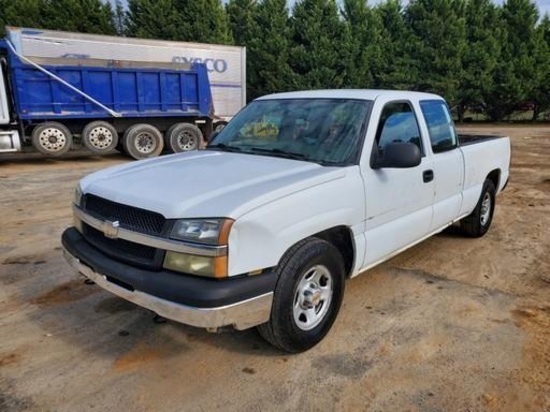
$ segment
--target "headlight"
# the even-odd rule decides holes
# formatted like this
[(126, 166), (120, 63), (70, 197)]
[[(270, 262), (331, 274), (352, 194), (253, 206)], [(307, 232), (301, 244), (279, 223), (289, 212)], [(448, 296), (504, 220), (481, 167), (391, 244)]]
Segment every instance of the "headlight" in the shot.
[(73, 201), (76, 206), (80, 207), (81, 205), (82, 195), (82, 191), (80, 187), (80, 185), (77, 185), (74, 192), (74, 197)]
[(229, 232), (234, 220), (230, 219), (187, 219), (176, 221), (171, 232), (170, 238), (181, 240), (210, 245), (224, 245), (228, 243)]

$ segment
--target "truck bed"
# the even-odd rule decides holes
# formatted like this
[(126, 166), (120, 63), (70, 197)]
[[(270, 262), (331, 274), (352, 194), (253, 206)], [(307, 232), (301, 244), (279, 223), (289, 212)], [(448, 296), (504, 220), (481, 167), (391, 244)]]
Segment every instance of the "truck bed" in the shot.
[(458, 134), (460, 146), (464, 146), (469, 145), (491, 140), (503, 138), (505, 136), (491, 135), (466, 134)]
[[(8, 54), (16, 107), (19, 119), (40, 121), (73, 118), (77, 119), (90, 118), (96, 119), (112, 117), (104, 108), (92, 102), (92, 98), (124, 117), (130, 118), (143, 117), (208, 117), (212, 112), (212, 102), (207, 70), (205, 64), (186, 64), (116, 61), (103, 61), (96, 59), (50, 59), (38, 58), (33, 60), (34, 66), (22, 60), (11, 50)], [(65, 85), (69, 84), (88, 97), (87, 99)]]

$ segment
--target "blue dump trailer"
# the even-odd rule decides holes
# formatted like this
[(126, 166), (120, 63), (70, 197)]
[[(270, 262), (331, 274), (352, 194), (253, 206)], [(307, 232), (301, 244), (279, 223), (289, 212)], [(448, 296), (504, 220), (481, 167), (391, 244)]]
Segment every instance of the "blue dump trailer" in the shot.
[(214, 111), (207, 69), (203, 63), (181, 63), (141, 62), (118, 60), (59, 58), (29, 58), (20, 54), (9, 39), (0, 40), (0, 152), (13, 152), (32, 147), (45, 155), (61, 156), (72, 148), (83, 146), (96, 153), (101, 154), (118, 149), (137, 159), (157, 156), (164, 151), (179, 152), (198, 148), (212, 130)]

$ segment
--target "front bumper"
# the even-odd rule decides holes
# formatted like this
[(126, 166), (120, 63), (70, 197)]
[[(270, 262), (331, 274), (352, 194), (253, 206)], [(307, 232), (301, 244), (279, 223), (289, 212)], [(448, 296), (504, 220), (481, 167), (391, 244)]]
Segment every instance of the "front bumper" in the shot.
[(167, 271), (151, 271), (133, 267), (109, 258), (91, 246), (75, 228), (69, 228), (63, 233), (62, 240), (64, 256), (70, 265), (80, 273), (111, 293), (152, 311), (165, 318), (193, 326), (211, 329), (226, 326), (231, 326), (240, 331), (267, 322), (270, 316), (276, 278), (274, 273), (266, 273), (259, 276), (231, 278), (220, 280), (203, 278)]

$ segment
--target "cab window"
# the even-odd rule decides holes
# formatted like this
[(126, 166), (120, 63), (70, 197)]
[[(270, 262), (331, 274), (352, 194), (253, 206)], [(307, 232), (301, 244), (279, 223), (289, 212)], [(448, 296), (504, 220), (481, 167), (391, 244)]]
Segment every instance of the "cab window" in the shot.
[(428, 128), (432, 149), (434, 153), (438, 153), (456, 148), (458, 145), (458, 140), (454, 125), (448, 108), (445, 102), (441, 100), (426, 100), (419, 103)]
[(385, 147), (390, 143), (412, 143), (418, 146), (422, 154), (423, 151), (419, 128), (417, 120), (413, 110), (410, 104), (406, 102), (394, 102), (386, 105), (383, 109), (377, 131), (376, 138), (376, 143), (379, 154), (383, 154)]

